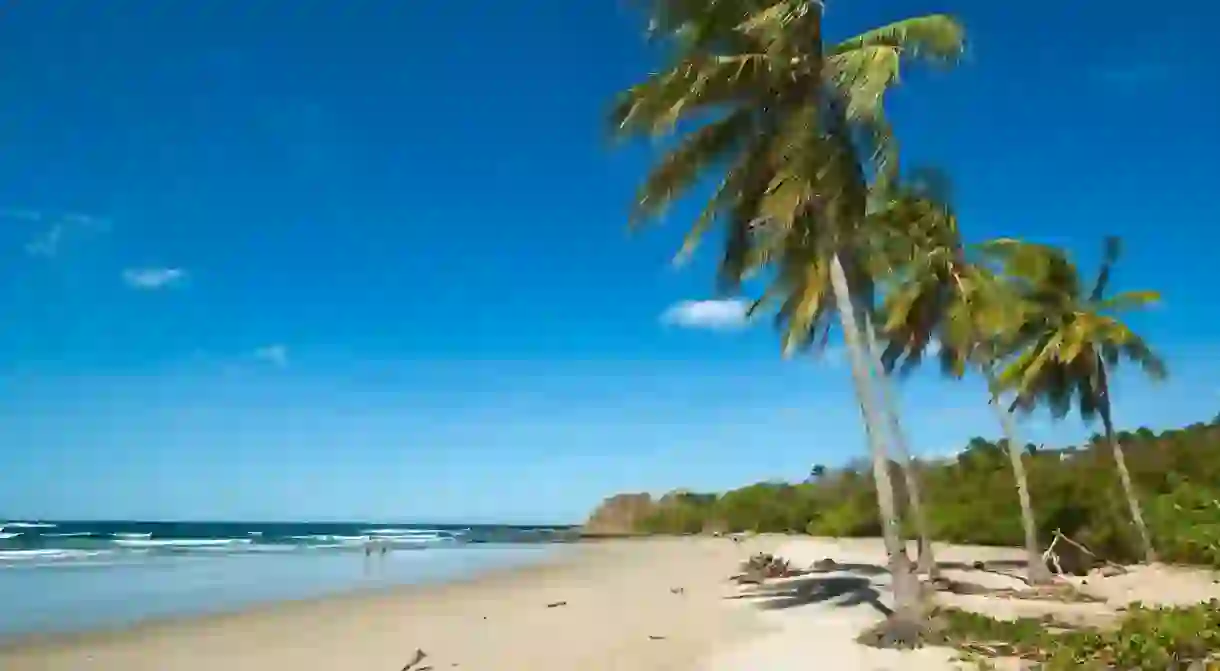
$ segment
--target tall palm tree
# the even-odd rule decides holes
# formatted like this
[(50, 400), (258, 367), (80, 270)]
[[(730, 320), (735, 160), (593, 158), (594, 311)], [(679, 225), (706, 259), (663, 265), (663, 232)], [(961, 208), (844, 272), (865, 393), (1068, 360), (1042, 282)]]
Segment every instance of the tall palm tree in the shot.
[(1027, 557), (1027, 574), (1030, 584), (1049, 584), (1053, 578), (1043, 562), (1023, 458), (1011, 412), (1002, 405), (1000, 388), (995, 373), (998, 340), (1017, 324), (1018, 303), (985, 267), (968, 260), (948, 194), (948, 183), (938, 172), (917, 173), (907, 188), (877, 213), (884, 249), (880, 258), (896, 267), (884, 307), (884, 331), (889, 344), (882, 355), (884, 371), (892, 371), (900, 361), (903, 372), (919, 364), (935, 340), (943, 372), (959, 379), (968, 367), (978, 370), (988, 383), (989, 403), (997, 415), (1005, 437), (1020, 504)]
[(910, 514), (915, 530), (918, 546), (917, 570), (935, 579), (939, 573), (932, 546), (930, 531), (924, 506), (918, 465), (910, 448), (906, 434), (902, 427), (896, 399), (889, 376), (881, 357), (882, 351), (878, 344), (872, 320), (867, 319), (865, 326), (866, 341), (870, 363), (876, 372), (881, 403), (885, 413), (890, 437), (897, 461), (900, 465), (908, 495)]
[[(825, 347), (836, 308), (834, 303), (829, 268), (816, 247), (802, 247), (800, 238), (792, 236), (778, 259), (776, 276), (762, 297), (752, 305), (749, 312), (751, 316), (767, 307), (770, 302), (780, 303), (775, 315), (776, 326), (781, 333), (782, 346), (785, 357), (795, 351)], [(871, 321), (873, 287), (871, 276), (865, 272), (858, 272), (849, 280), (850, 292), (865, 306), (863, 336), (870, 368), (878, 372), (877, 386), (880, 393), (881, 409), (886, 421), (885, 428), (894, 448), (895, 459), (901, 468), (908, 497), (908, 506), (918, 542), (918, 570), (935, 577), (937, 570), (922, 499), (916, 464), (906, 441), (894, 397), (887, 386)], [(864, 264), (856, 263), (852, 266), (863, 271)]]
[(1159, 300), (1155, 291), (1126, 292), (1108, 298), (1104, 296), (1120, 251), (1119, 238), (1111, 237), (1105, 240), (1103, 262), (1091, 289), (1086, 292), (1078, 271), (1063, 251), (1052, 247), (1005, 241), (996, 244), (997, 251), (1003, 254), (1009, 271), (1027, 309), (1016, 335), (1011, 359), (999, 375), (999, 383), (1016, 391), (1013, 407), (1027, 412), (1044, 403), (1058, 419), (1068, 415), (1074, 404), (1086, 422), (1100, 415), (1146, 562), (1156, 562), (1156, 556), (1113, 423), (1109, 373), (1125, 359), (1140, 365), (1148, 375), (1157, 380), (1166, 377), (1166, 366), (1143, 339), (1118, 318), (1121, 311), (1146, 307)]
[[(863, 306), (853, 295), (849, 275), (857, 270), (854, 250), (867, 205), (870, 177), (883, 185), (895, 168), (894, 146), (882, 108), (882, 94), (896, 81), (900, 62), (913, 57), (934, 61), (949, 61), (961, 53), (963, 32), (955, 20), (940, 15), (908, 20), (870, 31), (828, 49), (823, 48), (821, 5), (803, 0), (719, 0), (697, 3), (686, 0), (656, 0), (651, 28), (673, 38), (673, 59), (665, 69), (624, 93), (612, 116), (619, 133), (667, 133), (683, 120), (695, 124), (649, 175), (636, 200), (636, 219), (654, 216), (709, 174), (723, 169), (724, 177), (686, 239), (684, 253), (718, 220), (728, 228), (719, 274), (724, 288), (736, 288), (748, 272), (796, 250), (815, 259), (818, 273), (825, 273), (844, 334), (872, 455), (885, 540), (895, 584), (895, 634), (920, 621), (919, 590), (899, 535), (887, 457), (858, 319)], [(757, 245), (754, 228), (765, 221), (767, 245)]]

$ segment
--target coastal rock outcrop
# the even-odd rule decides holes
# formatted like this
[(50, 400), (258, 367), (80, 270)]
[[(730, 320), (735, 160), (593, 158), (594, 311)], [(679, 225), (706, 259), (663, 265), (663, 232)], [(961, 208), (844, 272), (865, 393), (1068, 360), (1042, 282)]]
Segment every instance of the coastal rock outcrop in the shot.
[(656, 504), (648, 493), (631, 493), (612, 496), (604, 500), (594, 511), (582, 527), (582, 532), (588, 534), (628, 534), (637, 531), (640, 521), (654, 510)]

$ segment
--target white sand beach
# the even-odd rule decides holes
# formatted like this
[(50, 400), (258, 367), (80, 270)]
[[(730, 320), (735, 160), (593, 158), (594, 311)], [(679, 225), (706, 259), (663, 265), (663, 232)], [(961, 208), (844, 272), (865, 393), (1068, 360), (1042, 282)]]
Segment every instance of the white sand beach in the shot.
[[(858, 633), (880, 619), (889, 597), (881, 541), (759, 537), (736, 543), (724, 538), (681, 538), (603, 541), (584, 544), (546, 564), (504, 570), (456, 584), (413, 587), (265, 607), (240, 613), (151, 623), (123, 631), (49, 637), (0, 647), (0, 668), (10, 671), (97, 669), (103, 671), (246, 671), (399, 670), (422, 648), (433, 670), (500, 671), (662, 671), (805, 670), (814, 659), (819, 669), (955, 669), (953, 650), (933, 648), (902, 652), (873, 649), (854, 643)], [(1206, 575), (1159, 567), (1111, 578), (1088, 578), (1080, 588), (1113, 601), (1109, 604), (1051, 604), (1086, 619), (1102, 617), (1133, 597), (1156, 602), (1197, 601), (1220, 596), (1220, 588)], [(828, 557), (838, 563), (835, 569), (742, 588), (728, 580), (742, 560), (757, 551), (777, 552), (802, 567)], [(1007, 567), (1020, 551), (991, 548), (937, 546), (942, 564), (960, 562), (965, 568), (948, 570), (950, 577), (998, 587), (1019, 587), (1021, 582), (996, 572), (968, 569), (974, 561), (996, 561)], [(1045, 602), (940, 594), (957, 605), (1012, 617)]]

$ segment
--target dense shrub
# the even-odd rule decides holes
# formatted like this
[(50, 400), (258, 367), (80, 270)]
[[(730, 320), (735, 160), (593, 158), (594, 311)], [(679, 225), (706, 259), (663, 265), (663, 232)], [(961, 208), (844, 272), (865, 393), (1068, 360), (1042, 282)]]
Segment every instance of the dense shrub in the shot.
[[(691, 533), (713, 529), (725, 531), (796, 532), (833, 536), (875, 536), (880, 532), (872, 474), (866, 461), (837, 468), (815, 467), (807, 480), (797, 484), (778, 482), (758, 483), (721, 494), (676, 493), (661, 499), (639, 525), (640, 530), (657, 533)], [(1220, 421), (1158, 433), (1146, 429), (1118, 434), (1160, 554), (1167, 561), (1220, 565)], [(1045, 544), (1058, 529), (1115, 562), (1137, 560), (1140, 555), (1109, 446), (1098, 436), (1083, 445), (1066, 450), (1040, 450), (1029, 444), (1024, 449), (1038, 529)], [(1022, 530), (1013, 476), (1004, 444), (975, 437), (955, 459), (919, 463), (918, 472), (924, 488), (929, 525), (935, 539), (949, 542), (1000, 545), (1021, 545)], [(899, 502), (906, 501), (896, 466), (894, 476)]]
[(1158, 495), (1151, 503), (1149, 513), (1150, 523), (1155, 534), (1154, 543), (1164, 556), (1183, 562), (1210, 565), (1220, 570), (1220, 488), (1203, 486), (1180, 480), (1168, 493)]
[[(1145, 671), (1212, 669), (1220, 658), (1220, 600), (1186, 607), (1147, 608), (1139, 605), (1131, 606), (1114, 628), (1100, 629), (1071, 627), (1058, 622), (1054, 628), (1047, 627), (1048, 620), (1027, 618), (1011, 621), (997, 620), (975, 613), (949, 608), (939, 609), (934, 618), (940, 626), (940, 640), (934, 642), (950, 644), (970, 653), (984, 652), (982, 657), (1005, 655), (1019, 657), (1034, 663), (1033, 668), (1055, 671), (1125, 669)], [(979, 668), (995, 668), (982, 662)]]

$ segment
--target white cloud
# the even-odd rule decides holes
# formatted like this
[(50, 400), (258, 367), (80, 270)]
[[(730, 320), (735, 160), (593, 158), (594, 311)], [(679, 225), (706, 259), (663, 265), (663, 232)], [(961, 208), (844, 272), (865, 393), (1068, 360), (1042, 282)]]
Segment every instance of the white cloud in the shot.
[(748, 303), (739, 299), (720, 299), (718, 300), (684, 301), (675, 304), (666, 309), (661, 316), (661, 321), (666, 324), (686, 328), (721, 330), (734, 329), (744, 327), (748, 321), (747, 317)]
[(132, 288), (142, 290), (153, 290), (171, 287), (180, 283), (186, 279), (187, 274), (185, 270), (178, 268), (154, 268), (130, 268), (123, 271), (122, 276), (125, 283)]
[(0, 219), (35, 224), (43, 226), (43, 230), (27, 243), (24, 248), (27, 255), (48, 258), (57, 257), (67, 239), (81, 237), (90, 233), (107, 231), (110, 223), (104, 219), (81, 213), (51, 213), (26, 209), (0, 209)]
[(26, 253), (32, 256), (53, 257), (57, 255), (63, 238), (64, 230), (64, 226), (59, 223), (55, 223), (48, 229), (25, 245), (25, 249)]
[(280, 344), (274, 344), (259, 348), (254, 351), (254, 357), (257, 359), (278, 367), (283, 368), (288, 366), (289, 360), (288, 348), (284, 345)]

